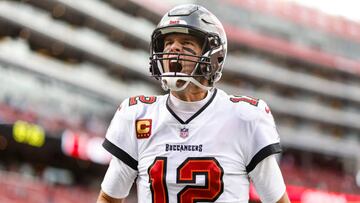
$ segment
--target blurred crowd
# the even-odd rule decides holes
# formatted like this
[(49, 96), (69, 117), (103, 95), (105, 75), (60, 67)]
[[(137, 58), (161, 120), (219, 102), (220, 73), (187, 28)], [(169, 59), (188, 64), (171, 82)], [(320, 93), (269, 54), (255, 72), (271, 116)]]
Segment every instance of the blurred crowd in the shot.
[(333, 157), (328, 157), (328, 161), (309, 159), (305, 161), (309, 163), (301, 163), (299, 158), (290, 153), (285, 153), (282, 157), (280, 166), (285, 180), (286, 184), (290, 185), (303, 186), (309, 188), (317, 189), (321, 191), (344, 193), (355, 194), (360, 194), (360, 187), (356, 183), (354, 175), (350, 174), (344, 170), (340, 166)]
[(24, 121), (42, 126), (45, 130), (48, 135), (60, 136), (63, 131), (67, 129), (78, 132), (83, 132), (90, 136), (99, 136), (103, 137), (110, 119), (106, 120), (101, 120), (93, 116), (87, 116), (79, 117), (75, 123), (73, 118), (68, 120), (65, 118), (59, 116), (49, 115), (40, 115), (34, 111), (30, 108), (23, 107), (19, 107), (14, 105), (10, 102), (4, 101), (0, 102), (0, 123), (14, 123), (19, 120)]

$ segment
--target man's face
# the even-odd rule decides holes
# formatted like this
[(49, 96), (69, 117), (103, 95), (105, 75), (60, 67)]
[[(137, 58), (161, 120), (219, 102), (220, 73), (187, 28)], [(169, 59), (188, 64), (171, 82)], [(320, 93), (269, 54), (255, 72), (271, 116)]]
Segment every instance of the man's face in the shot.
[[(167, 35), (164, 39), (164, 53), (174, 52), (184, 54), (199, 56), (201, 56), (202, 46), (197, 38), (193, 36), (185, 34), (179, 34), (176, 33)], [(181, 65), (182, 68), (181, 71), (178, 65), (175, 64), (176, 60), (163, 60), (164, 68), (164, 72), (171, 72), (180, 71), (181, 73), (185, 73), (189, 75), (193, 72), (196, 62), (186, 61), (181, 61), (183, 60), (178, 61)], [(180, 56), (180, 59), (185, 59), (194, 61), (198, 61), (198, 57), (188, 56)], [(177, 57), (177, 54), (166, 54), (162, 57), (166, 58)]]

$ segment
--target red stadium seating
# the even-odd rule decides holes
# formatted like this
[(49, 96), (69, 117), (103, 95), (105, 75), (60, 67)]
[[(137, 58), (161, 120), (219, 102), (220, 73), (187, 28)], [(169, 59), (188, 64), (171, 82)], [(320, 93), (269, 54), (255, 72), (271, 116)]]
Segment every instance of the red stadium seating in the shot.
[(23, 202), (32, 203), (49, 203), (47, 202), (66, 203), (81, 202), (86, 203), (91, 202), (95, 202), (97, 195), (97, 191), (92, 191), (78, 187), (52, 186), (45, 183), (39, 180), (35, 180), (24, 177), (16, 173), (8, 172), (0, 172), (0, 202), (5, 203), (25, 203)]

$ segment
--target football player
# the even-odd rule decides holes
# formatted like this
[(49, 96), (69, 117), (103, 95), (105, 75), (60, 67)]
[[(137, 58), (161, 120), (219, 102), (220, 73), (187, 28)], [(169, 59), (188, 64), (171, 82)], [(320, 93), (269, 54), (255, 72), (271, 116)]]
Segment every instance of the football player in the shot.
[(165, 90), (169, 90), (168, 94), (160, 96), (136, 96), (125, 100), (118, 109), (109, 127), (103, 145), (113, 156), (101, 186), (98, 202), (124, 202), (134, 181), (136, 181), (138, 201), (142, 203), (163, 203), (228, 202), (244, 203), (249, 201), (249, 187), (251, 179), (260, 197), (262, 202), (279, 203), (289, 202), (281, 172), (274, 156), (281, 151), (279, 138), (273, 118), (267, 104), (261, 100), (244, 96), (232, 96), (213, 86), (221, 77), (227, 51), (227, 39), (222, 24), (213, 14), (199, 5), (188, 4), (175, 7), (165, 14), (152, 35), (151, 46), (150, 69), (152, 76), (159, 80)]

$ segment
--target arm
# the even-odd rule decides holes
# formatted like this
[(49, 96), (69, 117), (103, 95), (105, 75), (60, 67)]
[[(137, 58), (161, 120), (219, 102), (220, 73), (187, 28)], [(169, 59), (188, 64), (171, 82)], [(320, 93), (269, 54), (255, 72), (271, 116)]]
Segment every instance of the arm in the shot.
[(137, 175), (137, 155), (136, 140), (132, 138), (130, 128), (132, 121), (129, 117), (131, 117), (127, 111), (127, 106), (128, 100), (125, 100), (116, 112), (108, 128), (103, 145), (103, 146), (112, 156), (110, 163), (101, 184), (101, 189), (96, 203), (123, 203), (125, 198), (127, 197)]
[(256, 166), (254, 170), (249, 173), (251, 179), (254, 184), (255, 188), (259, 195), (262, 202), (290, 203), (288, 196), (286, 192), (286, 187), (279, 167), (277, 163), (274, 155), (271, 155), (263, 160)]
[(288, 196), (286, 191), (283, 195), (276, 203), (290, 203), (289, 197)]
[(105, 193), (101, 190), (97, 200), (97, 203), (124, 203), (124, 199), (117, 199), (110, 196)]
[(131, 187), (137, 174), (137, 172), (115, 157), (113, 157), (110, 163), (107, 171), (104, 177), (104, 179), (101, 185), (101, 190), (96, 203), (123, 203), (126, 196), (128, 196)]

